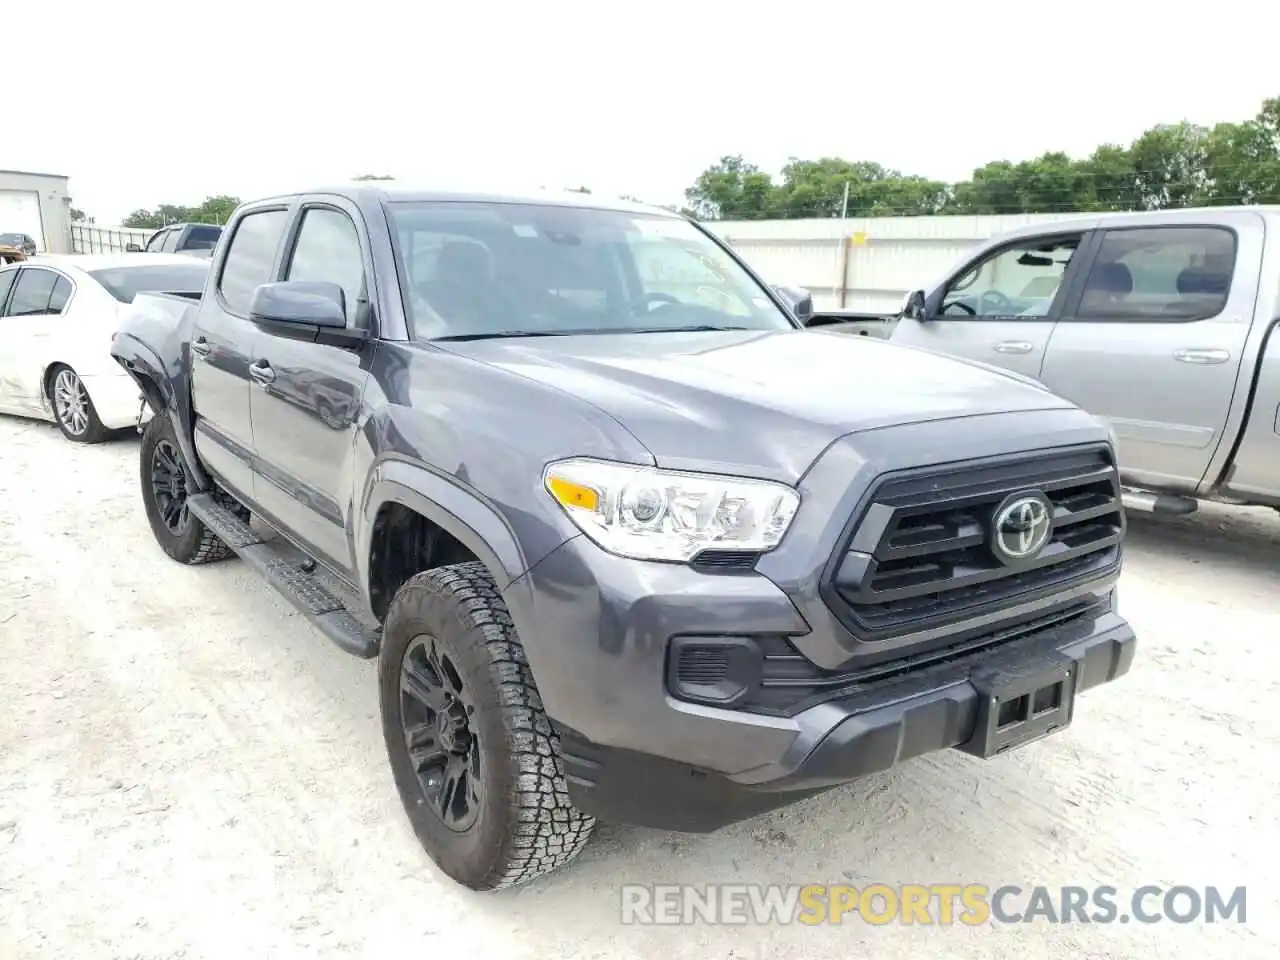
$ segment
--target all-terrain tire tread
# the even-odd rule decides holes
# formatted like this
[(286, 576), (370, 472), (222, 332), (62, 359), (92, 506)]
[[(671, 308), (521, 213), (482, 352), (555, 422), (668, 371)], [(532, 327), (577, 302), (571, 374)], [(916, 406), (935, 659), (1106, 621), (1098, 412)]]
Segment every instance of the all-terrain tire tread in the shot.
[[(192, 516), (190, 521), (200, 533), (195, 548), (187, 558), (182, 558), (166, 547), (166, 552), (174, 559), (187, 565), (200, 565), (224, 560), (234, 556), (234, 551), (229, 547), (196, 517)], [(149, 421), (144, 430), (142, 449), (144, 454), (151, 449), (162, 436), (172, 432), (171, 427), (163, 415), (158, 414)], [(249, 518), (246, 510), (225, 493), (219, 491), (214, 495), (220, 504), (228, 506), (234, 504), (245, 520)], [(144, 491), (144, 497), (148, 494)]]
[[(500, 591), (482, 563), (471, 561), (425, 571), (409, 579), (400, 589), (419, 586), (447, 593), (483, 635), (485, 660), (494, 672), (507, 742), (504, 750), (518, 768), (515, 793), (509, 800), (509, 836), (502, 860), (478, 889), (496, 890), (523, 884), (569, 863), (586, 847), (596, 820), (573, 807), (568, 794), (558, 736), (544, 710), (529, 664)], [(384, 633), (394, 631), (394, 603)]]

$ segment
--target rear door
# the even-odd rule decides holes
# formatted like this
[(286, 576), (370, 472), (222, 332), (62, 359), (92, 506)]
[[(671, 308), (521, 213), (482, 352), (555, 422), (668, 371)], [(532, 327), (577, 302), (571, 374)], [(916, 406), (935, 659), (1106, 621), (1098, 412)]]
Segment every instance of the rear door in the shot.
[(1074, 293), (1053, 333), (1041, 379), (1050, 389), (1111, 422), (1116, 431), (1121, 465), (1134, 482), (1191, 490), (1199, 484), (1223, 436), (1255, 304), (1257, 274), (1263, 247), (1263, 223), (1258, 215), (1245, 211), (1205, 214), (1193, 220), (1179, 213), (1167, 223), (1111, 226), (1102, 232), (1085, 278)]
[(253, 291), (261, 284), (274, 279), (289, 212), (284, 204), (250, 209), (238, 221), (212, 290), (202, 299), (192, 331), (191, 354), (196, 448), (203, 463), (241, 498), (253, 498), (253, 434), (250, 407), (250, 366), (261, 332), (248, 318)]
[(1088, 230), (1058, 231), (1022, 237), (979, 254), (960, 269), (926, 299), (925, 319), (900, 319), (892, 335), (893, 342), (909, 344), (993, 364), (1033, 377), (1039, 377), (1048, 343), (1067, 291), (1079, 273), (1079, 255), (1092, 233)]

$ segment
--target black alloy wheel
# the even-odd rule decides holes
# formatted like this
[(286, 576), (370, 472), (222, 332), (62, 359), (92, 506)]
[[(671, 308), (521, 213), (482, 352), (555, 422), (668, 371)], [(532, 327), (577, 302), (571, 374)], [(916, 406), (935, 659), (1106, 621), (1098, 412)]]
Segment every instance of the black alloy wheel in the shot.
[(417, 636), (407, 646), (401, 665), (401, 718), (404, 741), (420, 786), (432, 812), (451, 830), (463, 833), (475, 824), (483, 801), (483, 782), (480, 763), (480, 740), (471, 722), (476, 710), (470, 690), (450, 657), (440, 651), (434, 637)]

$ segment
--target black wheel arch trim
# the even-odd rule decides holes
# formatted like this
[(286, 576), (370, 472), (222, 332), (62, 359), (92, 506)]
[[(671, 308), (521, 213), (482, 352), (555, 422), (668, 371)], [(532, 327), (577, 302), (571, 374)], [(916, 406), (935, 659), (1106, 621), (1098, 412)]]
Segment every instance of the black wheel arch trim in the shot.
[(418, 464), (396, 459), (382, 459), (372, 467), (363, 500), (360, 527), (356, 540), (359, 573), (367, 593), (370, 571), (370, 554), (375, 519), (386, 503), (394, 502), (414, 510), (449, 533), (470, 550), (487, 568), (502, 592), (525, 573), (529, 565), (509, 525), (496, 510), (455, 482)]
[[(155, 416), (166, 416), (172, 422), (180, 450), (192, 475), (193, 492), (202, 492), (212, 489), (212, 481), (201, 465), (193, 442), (194, 413), (191, 401), (189, 377), (180, 366), (175, 369), (182, 383), (176, 383), (167, 366), (152, 348), (139, 339), (126, 333), (118, 333), (111, 350), (112, 355), (138, 385)], [(163, 406), (157, 408), (157, 398)]]

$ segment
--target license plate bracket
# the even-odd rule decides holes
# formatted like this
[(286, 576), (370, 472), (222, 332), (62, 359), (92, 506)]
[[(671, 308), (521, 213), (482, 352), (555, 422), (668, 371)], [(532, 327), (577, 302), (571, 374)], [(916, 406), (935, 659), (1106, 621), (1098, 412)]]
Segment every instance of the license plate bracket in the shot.
[(1033, 663), (996, 665), (975, 671), (970, 680), (979, 696), (976, 721), (972, 737), (958, 748), (983, 759), (1004, 753), (1058, 732), (1070, 725), (1073, 715), (1078, 664), (1069, 658), (1060, 656), (1049, 662), (1040, 659)]

